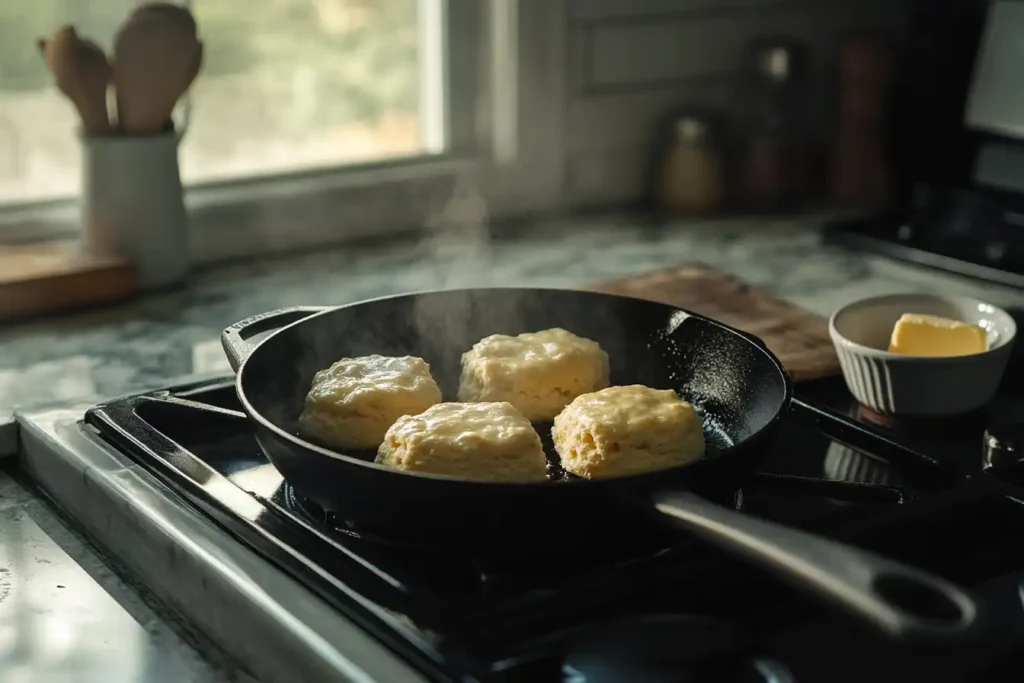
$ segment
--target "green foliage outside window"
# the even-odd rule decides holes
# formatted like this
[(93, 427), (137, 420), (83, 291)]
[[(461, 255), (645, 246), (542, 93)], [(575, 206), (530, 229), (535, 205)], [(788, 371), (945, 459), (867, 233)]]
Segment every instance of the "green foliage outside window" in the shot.
[[(377, 120), (383, 113), (412, 113), (416, 110), (418, 86), (417, 0), (194, 0), (193, 4), (205, 50), (203, 78), (248, 74), (267, 83), (268, 92), (279, 88), (282, 97), (288, 97), (288, 88), (301, 74), (314, 83), (317, 106), (323, 116), (368, 121)], [(135, 3), (131, 0), (14, 0), (0, 3), (0, 94), (40, 90), (53, 86), (34, 41), (64, 23), (73, 23), (108, 49), (113, 32)]]

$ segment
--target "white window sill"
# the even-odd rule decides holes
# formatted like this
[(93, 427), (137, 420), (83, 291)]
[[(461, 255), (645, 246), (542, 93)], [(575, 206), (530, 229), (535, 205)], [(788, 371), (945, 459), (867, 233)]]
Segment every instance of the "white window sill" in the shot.
[[(421, 229), (441, 211), (453, 188), (455, 178), (478, 173), (480, 164), (472, 160), (441, 158), (295, 175), (193, 188), (185, 192), (190, 218), (189, 230), (194, 262), (200, 265), (239, 258), (343, 244), (369, 237), (382, 237)], [(80, 230), (77, 201), (69, 200), (48, 205), (14, 209), (0, 215), (0, 246), (76, 238)]]

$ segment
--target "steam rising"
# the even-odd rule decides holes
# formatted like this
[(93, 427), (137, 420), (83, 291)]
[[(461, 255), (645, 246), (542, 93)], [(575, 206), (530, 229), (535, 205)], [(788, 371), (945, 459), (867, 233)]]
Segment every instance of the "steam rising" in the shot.
[[(349, 316), (335, 316), (328, 325), (300, 326), (305, 340), (293, 351), (299, 355), (296, 381), (304, 395), (314, 373), (325, 368), (342, 357), (374, 354), (393, 355), (419, 355), (431, 363), (435, 377), (448, 397), (457, 384), (459, 363), (466, 341), (467, 329), (475, 322), (471, 297), (443, 297), (444, 301), (429, 297), (415, 300), (408, 310), (412, 320), (400, 321), (385, 320), (388, 305), (370, 304), (381, 310), (360, 317), (357, 324)], [(439, 210), (429, 213), (424, 222), (425, 235), (418, 245), (419, 261), (433, 265), (435, 290), (487, 285), (491, 248), (488, 210), (471, 167), (457, 174), (452, 191)], [(300, 404), (291, 408), (294, 414), (285, 419), (292, 421), (301, 409)], [(412, 335), (400, 331), (410, 328), (414, 331)]]
[(445, 289), (462, 286), (481, 286), (486, 278), (485, 266), (490, 260), (491, 236), (487, 204), (479, 190), (478, 182), (471, 168), (460, 171), (456, 177), (453, 191), (440, 210), (427, 217), (424, 227), (426, 234), (420, 249), (433, 264), (437, 288)]
[[(487, 268), (491, 260), (491, 236), (488, 210), (472, 168), (460, 172), (456, 177), (452, 192), (440, 211), (429, 217), (425, 224), (426, 236), (421, 245), (422, 253), (433, 265), (437, 289), (485, 286), (488, 282)], [(464, 349), (452, 348), (464, 338), (464, 332), (471, 323), (472, 303), (469, 297), (451, 298), (443, 309), (430, 299), (418, 300), (415, 305), (415, 330), (422, 339), (430, 340), (430, 347), (440, 352), (443, 367), (451, 373)], [(445, 392), (458, 378), (436, 377)]]

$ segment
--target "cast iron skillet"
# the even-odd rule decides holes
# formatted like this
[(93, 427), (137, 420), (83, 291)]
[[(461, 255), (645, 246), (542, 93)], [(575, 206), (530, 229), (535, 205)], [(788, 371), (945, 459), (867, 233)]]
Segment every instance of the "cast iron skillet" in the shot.
[[(665, 305), (604, 294), (548, 289), (477, 289), (418, 293), (384, 298), (338, 307), (301, 307), (268, 312), (237, 323), (223, 331), (223, 346), (237, 374), (237, 393), (268, 459), (296, 489), (330, 511), (379, 531), (418, 538), (432, 544), (498, 544), (529, 554), (542, 538), (600, 542), (601, 534), (629, 533), (630, 513), (640, 506), (706, 539), (829, 599), (893, 637), (932, 640), (972, 636), (978, 622), (975, 602), (963, 591), (945, 580), (876, 555), (736, 512), (708, 501), (736, 488), (756, 466), (792, 396), (787, 373), (760, 340), (700, 316)], [(697, 463), (660, 472), (616, 479), (576, 480), (557, 475), (546, 483), (488, 483), (397, 471), (372, 463), (372, 454), (334, 452), (302, 438), (296, 423), (314, 373), (341, 358), (374, 354), (424, 357), (448, 401), (455, 397), (462, 353), (483, 337), (495, 333), (515, 334), (557, 326), (597, 341), (610, 355), (612, 384), (639, 384), (672, 389), (704, 410), (709, 454)]]

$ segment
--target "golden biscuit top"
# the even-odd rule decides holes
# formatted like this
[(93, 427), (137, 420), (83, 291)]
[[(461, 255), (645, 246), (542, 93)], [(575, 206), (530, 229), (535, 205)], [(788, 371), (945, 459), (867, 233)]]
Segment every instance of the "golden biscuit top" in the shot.
[(673, 390), (660, 390), (641, 385), (610, 386), (599, 391), (582, 395), (573, 400), (565, 410), (566, 415), (570, 413), (578, 420), (604, 424), (621, 422), (624, 416), (639, 419), (645, 422), (677, 422), (696, 414), (692, 405), (681, 399)]
[(411, 393), (436, 392), (440, 401), (440, 392), (430, 374), (429, 365), (421, 358), (409, 356), (393, 357), (372, 355), (358, 358), (344, 358), (332, 364), (330, 368), (315, 373), (308, 399), (315, 399), (320, 396), (329, 396), (334, 397), (357, 394), (362, 391), (378, 391), (382, 390), (407, 391)]
[(479, 443), (528, 442), (539, 441), (539, 437), (528, 420), (508, 402), (488, 403), (438, 403), (420, 414), (403, 416), (388, 430), (386, 440), (393, 444), (419, 442), (425, 445), (432, 441), (442, 441), (468, 449)]
[(497, 334), (486, 337), (475, 344), (469, 353), (479, 358), (500, 360), (510, 363), (528, 364), (547, 361), (556, 361), (564, 357), (581, 354), (605, 354), (598, 343), (576, 335), (562, 328), (552, 328), (544, 331), (525, 333), (515, 336)]

